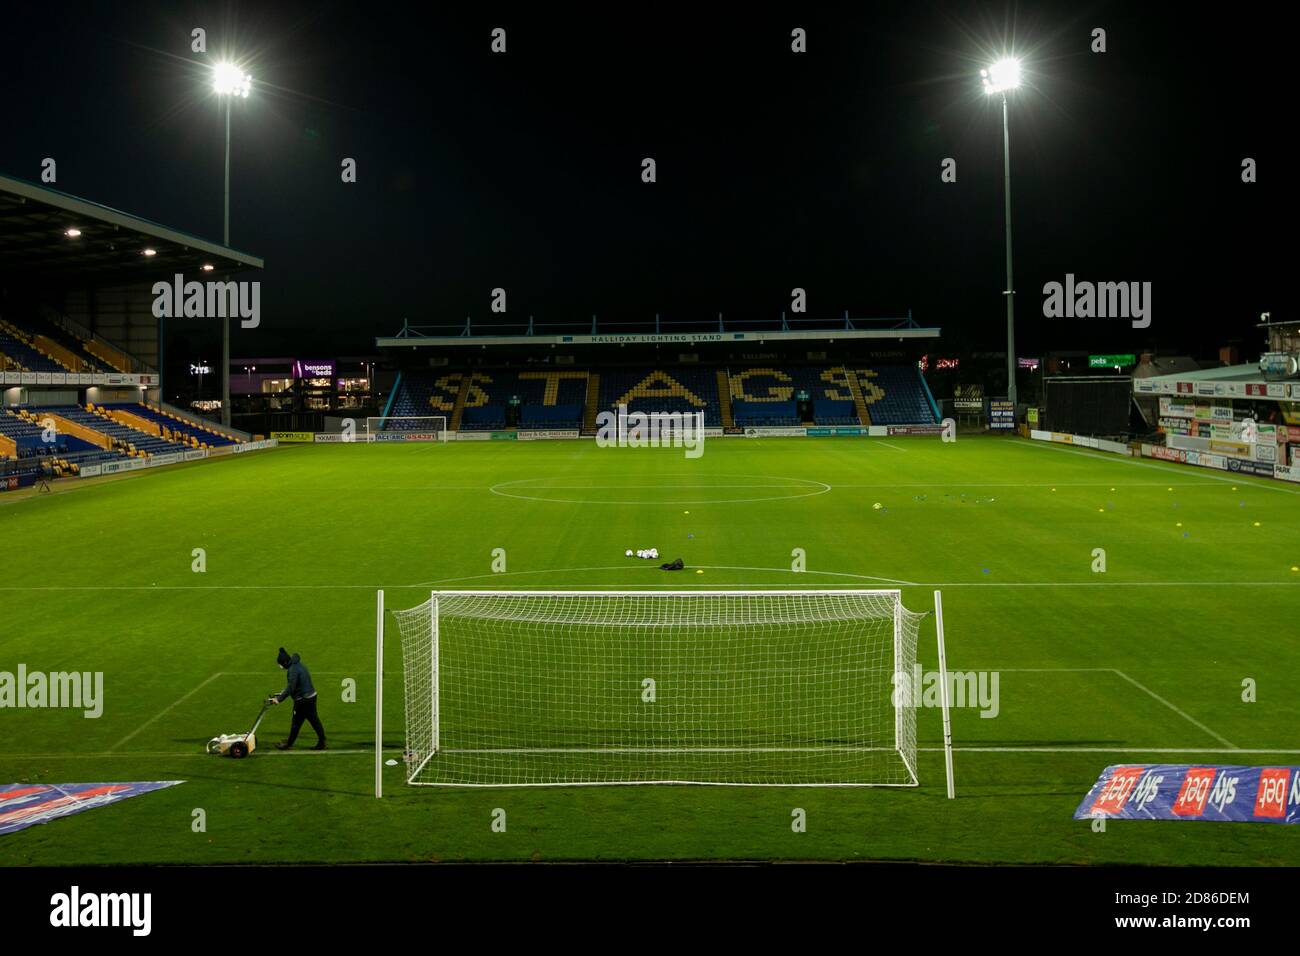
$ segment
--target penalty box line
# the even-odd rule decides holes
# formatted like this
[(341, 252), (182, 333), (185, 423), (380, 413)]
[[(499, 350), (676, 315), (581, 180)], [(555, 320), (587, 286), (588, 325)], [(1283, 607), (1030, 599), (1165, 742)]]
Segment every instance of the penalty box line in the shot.
[[(985, 670), (995, 670), (1001, 673), (1112, 673), (1148, 695), (1153, 699), (1216, 740), (1228, 750), (1222, 752), (1274, 752), (1283, 753), (1291, 751), (1245, 751), (1152, 690), (1117, 668), (1104, 667), (1092, 668), (985, 668)], [(1121, 752), (1124, 748), (1102, 748), (1101, 752)], [(1151, 748), (1137, 748), (1132, 752), (1142, 752), (1151, 750)], [(1187, 750), (1186, 752), (1219, 752), (1204, 750)], [(1178, 749), (1170, 749), (1162, 752), (1184, 752)], [(991, 748), (953, 748), (964, 749), (986, 750)], [(1066, 751), (1077, 750), (1082, 748), (1066, 748)], [(1018, 752), (1018, 747), (1007, 752)], [(957, 669), (950, 666), (949, 671), (953, 672)], [(1032, 753), (1040, 748), (1031, 748)], [(918, 748), (923, 750), (934, 748)]]
[(168, 713), (218, 678), (222, 676), (222, 672), (216, 672), (153, 717), (146, 721), (125, 737), (109, 748), (109, 754), (121, 747)]
[[(175, 708), (221, 677), (236, 677), (263, 676), (261, 672), (216, 672), (138, 727), (99, 756), (117, 755), (116, 751)], [(349, 674), (353, 672), (317, 671), (320, 675), (335, 674)], [(362, 674), (375, 674), (372, 670), (355, 672)], [(137, 756), (136, 752), (119, 756)], [(29, 755), (33, 756), (57, 756), (55, 755)], [(367, 750), (369, 754), (374, 750)]]

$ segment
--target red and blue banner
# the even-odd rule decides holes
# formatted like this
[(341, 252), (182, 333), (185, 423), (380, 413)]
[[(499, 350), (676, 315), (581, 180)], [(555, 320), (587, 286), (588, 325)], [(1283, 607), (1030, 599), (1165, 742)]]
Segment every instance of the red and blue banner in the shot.
[(1073, 818), (1196, 820), (1232, 822), (1300, 823), (1300, 767), (1269, 767), (1145, 764), (1108, 766), (1077, 809)]
[(152, 782), (38, 784), (18, 784), (0, 785), (0, 836), (87, 810), (117, 802), (145, 793), (177, 785), (184, 781), (158, 781)]

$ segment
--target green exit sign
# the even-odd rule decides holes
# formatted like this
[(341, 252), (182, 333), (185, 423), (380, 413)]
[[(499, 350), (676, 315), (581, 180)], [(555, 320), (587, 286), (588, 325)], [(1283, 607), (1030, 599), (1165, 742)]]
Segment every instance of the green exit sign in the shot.
[(1132, 354), (1116, 354), (1112, 355), (1089, 355), (1089, 368), (1126, 367), (1136, 365), (1136, 356)]

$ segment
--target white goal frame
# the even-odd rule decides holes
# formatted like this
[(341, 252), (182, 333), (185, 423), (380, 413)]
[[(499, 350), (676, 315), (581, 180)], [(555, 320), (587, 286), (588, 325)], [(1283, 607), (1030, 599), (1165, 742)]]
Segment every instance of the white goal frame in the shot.
[[(363, 441), (368, 443), (386, 440), (405, 441), (447, 442), (449, 438), (449, 418), (444, 415), (432, 415), (428, 416), (369, 416), (364, 419), (365, 430)], [(438, 438), (428, 438), (408, 437), (427, 434), (419, 429), (397, 429), (385, 432), (382, 428), (372, 428), (372, 423), (393, 422), (397, 421), (424, 422), (441, 422), (441, 427), (437, 432)], [(390, 438), (380, 438), (379, 435), (394, 436)]]
[[(613, 590), (496, 589), (470, 590), (431, 590), (429, 599), (431, 636), (430, 671), (431, 685), (430, 706), (434, 747), (417, 768), (402, 768), (408, 783), (440, 749), (438, 607), (440, 598), (463, 597), (685, 597), (699, 597), (887, 595), (894, 596), (894, 661), (897, 668), (902, 636), (900, 621), (903, 607), (900, 589), (807, 589)], [(422, 783), (413, 785), (495, 789), (558, 787), (677, 785), (742, 787), (849, 788), (876, 787), (902, 788), (919, 786), (918, 768), (908, 761), (899, 744), (902, 727), (902, 706), (920, 707), (919, 701), (910, 701), (905, 705), (895, 704), (895, 749), (911, 776), (911, 783), (773, 783), (663, 780), (499, 783)], [(375, 770), (375, 798), (382, 798), (383, 772), (383, 687), (385, 630), (386, 622), (384, 590), (377, 590), (374, 766)], [(941, 592), (935, 589), (934, 594), (947, 792), (949, 800), (955, 797), (950, 716)]]

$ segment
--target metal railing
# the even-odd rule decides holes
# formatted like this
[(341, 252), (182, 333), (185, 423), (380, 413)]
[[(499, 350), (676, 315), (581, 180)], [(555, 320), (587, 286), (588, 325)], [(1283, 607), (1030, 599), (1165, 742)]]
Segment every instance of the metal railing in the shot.
[[(124, 371), (129, 374), (144, 374), (153, 373), (157, 371), (109, 340), (91, 331), (47, 304), (41, 306), (42, 317), (66, 333), (85, 342), (93, 342), (111, 351), (125, 360), (128, 367)], [(105, 361), (96, 356), (99, 361)]]
[(832, 319), (788, 315), (783, 311), (777, 319), (725, 319), (721, 312), (715, 319), (665, 319), (657, 313), (652, 319), (625, 321), (602, 321), (594, 314), (590, 319), (540, 323), (530, 315), (526, 322), (511, 322), (497, 318), (475, 324), (471, 316), (462, 323), (441, 325), (429, 324), (412, 325), (404, 319), (402, 329), (393, 337), (404, 338), (496, 336), (650, 334), (721, 332), (782, 332), (891, 331), (921, 329), (909, 310), (905, 317), (854, 318), (846, 311), (840, 318)]

